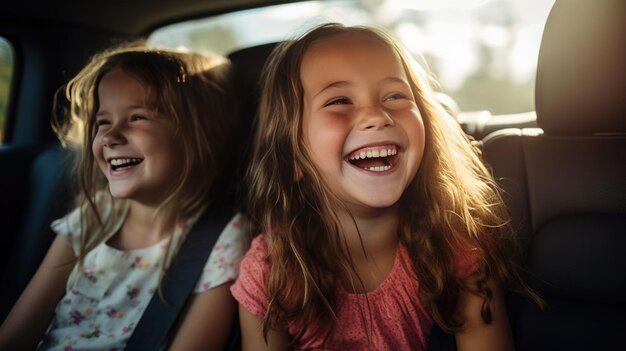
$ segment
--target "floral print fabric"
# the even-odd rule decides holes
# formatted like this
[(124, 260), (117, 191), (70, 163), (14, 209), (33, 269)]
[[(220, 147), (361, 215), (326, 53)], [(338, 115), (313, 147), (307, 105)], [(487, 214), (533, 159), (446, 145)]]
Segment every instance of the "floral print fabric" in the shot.
[[(59, 302), (55, 311), (55, 316), (39, 348), (49, 350), (123, 350), (141, 316), (157, 289), (162, 260), (170, 242), (169, 238), (152, 246), (135, 250), (121, 251), (107, 245), (105, 241), (86, 255), (83, 272), (78, 272), (73, 286), (69, 286), (65, 296)], [(242, 232), (240, 228), (241, 215), (237, 214), (224, 229), (214, 247), (194, 291), (200, 293), (236, 279), (243, 250)], [(52, 229), (59, 235), (65, 237), (77, 253), (80, 241), (78, 230), (80, 226), (78, 210), (74, 210), (72, 213), (52, 223)], [(195, 222), (196, 217), (180, 228), (174, 234), (174, 241)], [(119, 229), (128, 211), (124, 210), (109, 238)], [(112, 211), (102, 211), (105, 216)]]

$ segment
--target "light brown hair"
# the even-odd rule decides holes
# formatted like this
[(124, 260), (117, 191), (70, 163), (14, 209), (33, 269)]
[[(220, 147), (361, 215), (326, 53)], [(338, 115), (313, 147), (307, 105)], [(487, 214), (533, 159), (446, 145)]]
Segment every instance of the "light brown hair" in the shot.
[[(102, 221), (101, 202), (108, 201), (117, 208), (123, 205), (124, 200), (114, 199), (108, 191), (106, 178), (99, 169), (91, 149), (97, 130), (95, 115), (99, 109), (98, 86), (102, 78), (109, 72), (120, 70), (138, 80), (147, 90), (146, 104), (161, 115), (172, 120), (174, 125), (174, 146), (181, 150), (179, 167), (172, 170), (175, 187), (168, 193), (157, 212), (167, 207), (168, 211), (162, 213), (175, 224), (196, 214), (211, 202), (223, 200), (227, 189), (227, 180), (223, 175), (233, 157), (229, 156), (233, 148), (231, 141), (239, 123), (231, 86), (231, 65), (227, 58), (196, 53), (147, 48), (142, 42), (121, 45), (96, 54), (84, 68), (67, 84), (65, 91), (69, 103), (68, 116), (58, 116), (53, 125), (55, 132), (64, 145), (76, 151), (76, 167), (75, 171), (78, 189), (76, 205), (81, 208), (81, 245), (78, 257), (78, 267), (82, 266), (85, 255), (99, 244), (110, 231), (110, 224), (118, 222), (113, 217), (122, 214), (114, 210), (106, 221)], [(177, 248), (171, 244), (163, 264)]]
[(459, 293), (471, 288), (457, 273), (458, 253), (464, 250), (473, 250), (480, 264), (477, 293), (484, 298), (482, 318), (486, 323), (491, 321), (490, 305), (492, 293), (486, 285), (487, 279), (528, 291), (507, 251), (514, 245), (513, 232), (508, 224), (509, 218), (496, 184), (481, 161), (479, 150), (437, 100), (431, 88), (432, 81), (427, 74), (396, 41), (381, 31), (366, 27), (349, 27), (331, 23), (317, 27), (297, 39), (279, 44), (267, 62), (262, 78), (263, 86), (253, 158), (248, 174), (250, 218), (266, 236), (270, 269), (268, 287), (269, 306), (264, 319), (264, 331), (293, 323), (321, 326), (319, 332), (331, 332), (336, 326), (335, 305), (336, 301), (335, 288), (337, 280), (350, 281), (355, 272), (349, 256), (342, 247), (341, 231), (336, 210), (343, 204), (330, 192), (306, 151), (302, 137), (303, 87), (300, 78), (300, 64), (309, 47), (314, 43), (346, 33), (362, 35), (377, 39), (399, 56), (425, 125), (425, 151), (417, 174), (400, 199), (399, 238), (408, 251), (412, 261), (412, 268), (420, 282), (420, 297), (437, 323), (449, 333), (462, 329), (463, 321), (456, 313)]

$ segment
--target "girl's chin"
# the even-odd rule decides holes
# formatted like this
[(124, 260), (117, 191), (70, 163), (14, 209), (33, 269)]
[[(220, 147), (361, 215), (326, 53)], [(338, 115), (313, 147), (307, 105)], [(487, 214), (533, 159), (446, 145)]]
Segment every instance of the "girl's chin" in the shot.
[(111, 187), (110, 185), (109, 190), (109, 191), (113, 198), (120, 199), (128, 199), (132, 198), (133, 194), (132, 190), (126, 189), (122, 189), (115, 187)]
[(400, 197), (392, 197), (383, 199), (379, 198), (373, 199), (363, 199), (348, 206), (354, 214), (361, 213), (368, 216), (381, 214), (388, 213), (388, 211), (396, 209), (399, 201)]
[(115, 199), (121, 200), (132, 199), (132, 197), (130, 196), (123, 195), (112, 193), (112, 197)]

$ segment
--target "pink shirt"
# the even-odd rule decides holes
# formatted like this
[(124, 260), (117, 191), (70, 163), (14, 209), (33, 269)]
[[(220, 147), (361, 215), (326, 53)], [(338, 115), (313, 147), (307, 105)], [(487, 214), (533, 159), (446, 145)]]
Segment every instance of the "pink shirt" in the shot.
[[(335, 311), (339, 321), (337, 329), (325, 340), (323, 336), (316, 336), (308, 332), (292, 346), (296, 350), (392, 350), (396, 351), (407, 350), (425, 350), (427, 342), (433, 322), (432, 318), (418, 298), (419, 284), (413, 273), (408, 273), (404, 267), (412, 267), (405, 247), (400, 245), (390, 274), (374, 291), (364, 294), (348, 293), (341, 285), (337, 283), (337, 304)], [(241, 264), (239, 277), (231, 289), (232, 294), (239, 303), (255, 316), (262, 317), (265, 313), (268, 305), (267, 292), (267, 283), (269, 272), (269, 263), (266, 259), (267, 247), (263, 234), (253, 240), (250, 250), (245, 255)], [(293, 324), (287, 330), (292, 337), (304, 327)], [(463, 275), (469, 274), (469, 265), (458, 270)], [(371, 349), (368, 345), (368, 335), (371, 342)]]

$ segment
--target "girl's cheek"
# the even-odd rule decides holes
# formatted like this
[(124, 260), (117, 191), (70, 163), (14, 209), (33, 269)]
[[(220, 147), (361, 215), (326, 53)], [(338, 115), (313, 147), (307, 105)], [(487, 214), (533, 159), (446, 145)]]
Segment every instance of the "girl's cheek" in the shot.
[(101, 156), (102, 146), (102, 142), (101, 137), (98, 136), (100, 135), (96, 135), (93, 140), (91, 144), (91, 149), (92, 153), (96, 159), (97, 160), (99, 160), (100, 154)]

